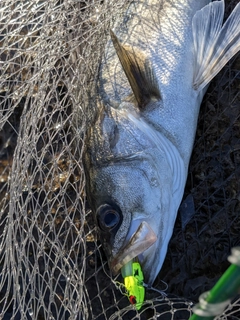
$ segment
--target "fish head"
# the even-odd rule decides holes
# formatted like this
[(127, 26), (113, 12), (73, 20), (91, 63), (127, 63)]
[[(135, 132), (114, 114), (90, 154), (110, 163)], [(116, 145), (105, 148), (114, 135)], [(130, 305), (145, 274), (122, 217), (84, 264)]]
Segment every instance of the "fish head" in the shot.
[(111, 269), (115, 275), (130, 260), (137, 258), (141, 264), (146, 281), (150, 284), (154, 281), (163, 263), (167, 250), (168, 243), (172, 233), (178, 206), (173, 199), (174, 181), (171, 165), (164, 149), (159, 146), (151, 132), (147, 134), (144, 125), (137, 115), (128, 117), (126, 113), (111, 108), (102, 113), (96, 122), (89, 130), (84, 158), (87, 187), (87, 197), (95, 217), (99, 235)]

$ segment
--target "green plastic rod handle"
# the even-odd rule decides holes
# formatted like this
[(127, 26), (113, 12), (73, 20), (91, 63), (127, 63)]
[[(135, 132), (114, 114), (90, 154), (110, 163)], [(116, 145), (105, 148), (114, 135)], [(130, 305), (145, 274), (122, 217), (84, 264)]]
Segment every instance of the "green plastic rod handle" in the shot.
[(237, 294), (240, 293), (240, 247), (234, 247), (231, 251), (231, 256), (227, 259), (232, 263), (215, 285), (210, 291), (203, 294), (199, 297), (199, 302), (193, 309), (194, 314), (188, 320), (212, 320), (217, 316), (222, 314), (226, 307)]

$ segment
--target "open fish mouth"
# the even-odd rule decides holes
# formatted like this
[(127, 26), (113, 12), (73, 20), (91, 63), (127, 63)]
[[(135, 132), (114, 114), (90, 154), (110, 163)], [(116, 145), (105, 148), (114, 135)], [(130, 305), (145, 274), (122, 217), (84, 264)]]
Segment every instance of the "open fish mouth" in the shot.
[(157, 239), (157, 237), (155, 233), (150, 226), (146, 221), (142, 221), (136, 231), (129, 240), (120, 250), (116, 256), (112, 257), (111, 257), (109, 262), (109, 266), (114, 275), (116, 275), (120, 270), (123, 266), (136, 257), (141, 254), (155, 243)]

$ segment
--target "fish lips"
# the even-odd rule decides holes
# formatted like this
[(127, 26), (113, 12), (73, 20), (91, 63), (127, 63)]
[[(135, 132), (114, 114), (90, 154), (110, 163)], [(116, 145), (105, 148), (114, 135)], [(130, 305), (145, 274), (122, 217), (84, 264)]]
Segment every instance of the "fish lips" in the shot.
[(140, 255), (150, 247), (157, 241), (157, 237), (155, 233), (150, 226), (146, 221), (142, 221), (139, 225), (137, 229), (133, 234), (129, 240), (125, 243), (118, 253), (114, 256), (110, 257), (109, 262), (109, 266), (114, 275), (116, 275), (124, 265), (136, 257)]

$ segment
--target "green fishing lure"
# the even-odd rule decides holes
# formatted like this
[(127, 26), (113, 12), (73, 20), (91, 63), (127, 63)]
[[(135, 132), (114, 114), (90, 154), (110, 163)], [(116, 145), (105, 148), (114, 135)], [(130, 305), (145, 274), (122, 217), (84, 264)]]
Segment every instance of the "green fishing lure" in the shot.
[(137, 310), (141, 309), (143, 302), (144, 302), (145, 294), (144, 281), (143, 283), (144, 278), (142, 270), (140, 265), (138, 262), (134, 262), (130, 261), (123, 267), (122, 267), (121, 271), (124, 281), (124, 285), (127, 291), (127, 295), (129, 300), (131, 304), (135, 305), (135, 306)]

